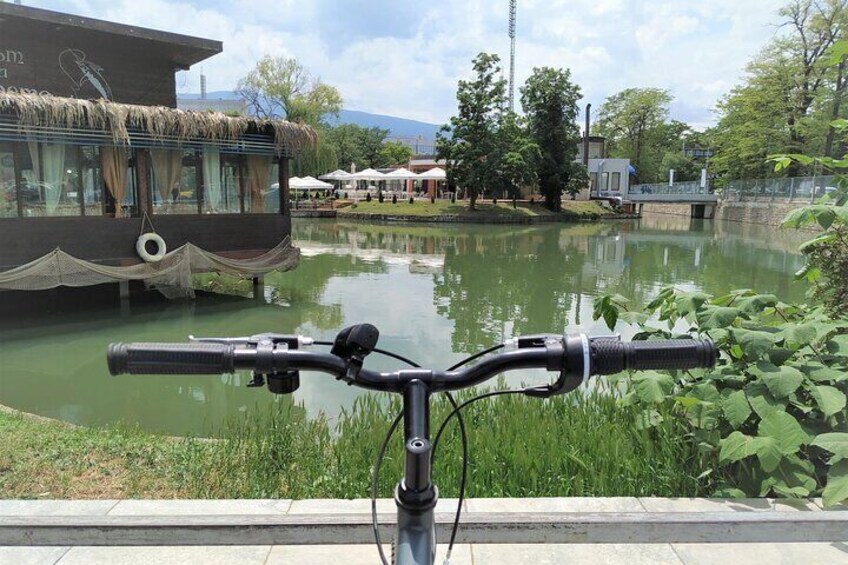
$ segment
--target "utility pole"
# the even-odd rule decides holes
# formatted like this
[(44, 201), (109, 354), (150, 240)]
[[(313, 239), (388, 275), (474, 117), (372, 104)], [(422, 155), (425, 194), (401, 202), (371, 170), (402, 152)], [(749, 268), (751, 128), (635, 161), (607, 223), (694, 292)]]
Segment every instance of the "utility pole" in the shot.
[(514, 91), (515, 69), (515, 43), (516, 21), (516, 6), (517, 0), (510, 0), (509, 5), (509, 15), (508, 34), (510, 38), (510, 64), (509, 87), (509, 107), (510, 111), (514, 110)]

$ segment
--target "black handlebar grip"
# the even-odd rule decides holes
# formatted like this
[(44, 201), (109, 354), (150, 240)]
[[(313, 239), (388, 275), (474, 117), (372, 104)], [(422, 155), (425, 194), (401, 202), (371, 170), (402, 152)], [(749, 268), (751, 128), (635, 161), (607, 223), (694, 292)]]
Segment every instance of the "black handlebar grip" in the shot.
[(686, 339), (655, 341), (638, 341), (626, 342), (599, 339), (591, 342), (590, 346), (592, 374), (601, 375), (610, 375), (626, 370), (666, 370), (714, 367), (717, 359), (717, 351), (713, 342), (707, 339)]
[(128, 374), (212, 374), (233, 373), (235, 369), (234, 362), (234, 346), (230, 344), (204, 343), (113, 343), (108, 346), (107, 359), (109, 370), (112, 375)]

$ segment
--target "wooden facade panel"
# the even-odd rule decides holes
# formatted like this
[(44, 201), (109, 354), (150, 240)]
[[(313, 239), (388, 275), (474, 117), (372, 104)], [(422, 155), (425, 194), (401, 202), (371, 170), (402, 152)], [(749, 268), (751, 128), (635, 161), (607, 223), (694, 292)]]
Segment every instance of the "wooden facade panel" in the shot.
[(175, 81), (174, 73), (176, 66), (166, 46), (136, 38), (49, 25), (38, 21), (10, 19), (0, 20), (0, 88), (47, 93), (59, 96), (91, 99), (106, 98), (116, 102), (145, 105), (176, 106)]
[[(107, 217), (58, 217), (33, 219), (0, 219), (0, 271), (27, 263), (52, 251), (58, 245), (64, 251), (78, 258), (112, 264), (128, 260), (139, 261), (135, 251), (135, 244), (141, 229), (141, 218), (118, 219)], [(153, 223), (157, 233), (163, 237), (170, 251), (189, 241), (207, 251), (230, 253), (241, 251), (267, 251), (275, 246), (291, 232), (290, 217), (277, 214), (245, 214), (238, 215), (154, 216)]]

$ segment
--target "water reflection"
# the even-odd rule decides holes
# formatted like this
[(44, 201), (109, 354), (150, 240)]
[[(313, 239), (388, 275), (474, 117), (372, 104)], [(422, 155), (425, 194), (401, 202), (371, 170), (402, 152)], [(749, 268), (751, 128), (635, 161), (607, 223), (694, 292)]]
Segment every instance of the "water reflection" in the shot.
[[(804, 236), (756, 226), (695, 221), (685, 218), (661, 217), (634, 222), (535, 226), (396, 226), (308, 220), (295, 222), (293, 236), (303, 253), (301, 264), (294, 272), (267, 276), (264, 301), (252, 300), (250, 282), (204, 276), (201, 285), (238, 296), (203, 296), (193, 302), (136, 302), (124, 317), (111, 299), (98, 308), (71, 309), (34, 306), (26, 316), (3, 316), (0, 321), (0, 402), (25, 410), (84, 424), (124, 421), (166, 434), (209, 434), (228, 418), (246, 414), (272, 402), (293, 402), (245, 387), (248, 374), (220, 377), (108, 377), (103, 352), (108, 341), (183, 341), (188, 334), (217, 336), (250, 334), (265, 331), (295, 332), (330, 340), (340, 327), (365, 320), (381, 329), (381, 346), (436, 367), (446, 367), (463, 356), (518, 333), (558, 331), (580, 323), (589, 331), (603, 331), (602, 325), (591, 322), (592, 298), (600, 292), (616, 292), (642, 304), (666, 283), (716, 294), (745, 286), (776, 294), (786, 300), (802, 299), (804, 289), (791, 276), (804, 262), (795, 250)], [(304, 374), (295, 399), (309, 412), (335, 414), (361, 392), (317, 375)], [(391, 360), (369, 358), (370, 367), (386, 369), (397, 368)]]

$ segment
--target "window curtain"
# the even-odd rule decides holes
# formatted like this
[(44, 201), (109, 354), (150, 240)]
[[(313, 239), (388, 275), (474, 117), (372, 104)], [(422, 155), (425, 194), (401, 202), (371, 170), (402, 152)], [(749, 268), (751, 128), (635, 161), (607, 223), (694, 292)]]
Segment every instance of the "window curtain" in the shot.
[(102, 170), (103, 180), (115, 201), (115, 217), (123, 217), (124, 213), (123, 207), (125, 189), (127, 182), (128, 160), (128, 153), (126, 148), (120, 147), (101, 146)]
[(162, 204), (175, 199), (173, 193), (174, 189), (179, 192), (180, 183), (182, 172), (182, 166), (183, 152), (179, 150), (167, 150), (153, 149), (150, 151), (153, 170)]
[(63, 187), (65, 176), (65, 145), (45, 144), (29, 141), (28, 146), (32, 164), (33, 181), (38, 185), (38, 189), (44, 193), (45, 209), (46, 215), (55, 215), (57, 209), (62, 196)]
[(213, 213), (221, 212), (222, 191), (220, 157), (220, 151), (217, 149), (204, 147), (203, 152), (202, 171), (204, 186), (204, 198), (206, 210)]
[(251, 213), (263, 213), (265, 210), (265, 199), (267, 194), (268, 182), (272, 160), (271, 156), (251, 155), (247, 155), (247, 173), (248, 189), (251, 195), (250, 210)]

